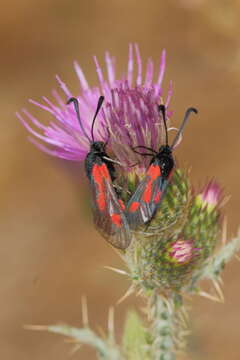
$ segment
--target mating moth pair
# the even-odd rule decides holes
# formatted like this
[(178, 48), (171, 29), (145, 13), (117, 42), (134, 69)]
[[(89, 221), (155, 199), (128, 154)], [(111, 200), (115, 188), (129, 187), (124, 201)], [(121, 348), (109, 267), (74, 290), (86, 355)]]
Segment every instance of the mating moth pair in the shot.
[[(127, 203), (125, 205), (122, 199), (114, 184), (116, 177), (115, 163), (119, 163), (107, 155), (106, 150), (108, 141), (104, 142), (94, 140), (94, 125), (98, 114), (104, 101), (104, 97), (100, 96), (92, 123), (91, 128), (91, 138), (87, 133), (84, 128), (81, 120), (77, 98), (69, 98), (68, 104), (73, 103), (80, 126), (84, 135), (89, 141), (90, 148), (85, 160), (85, 170), (91, 186), (93, 197), (93, 203), (94, 221), (96, 225), (101, 231), (106, 239), (115, 247), (124, 250), (130, 245), (131, 239), (131, 231), (142, 225), (146, 224), (153, 218), (161, 203), (173, 173), (175, 165), (173, 154), (173, 150), (181, 135), (191, 112), (197, 113), (196, 108), (189, 108), (186, 112), (183, 121), (171, 146), (168, 143), (168, 134), (166, 120), (166, 109), (164, 105), (159, 105), (158, 108), (159, 113), (162, 117), (165, 129), (166, 138), (165, 145), (160, 146), (159, 151), (143, 146), (138, 146), (131, 149), (142, 156), (150, 156), (151, 159), (145, 175), (138, 185), (135, 191)], [(135, 149), (142, 149), (148, 152), (143, 153)]]

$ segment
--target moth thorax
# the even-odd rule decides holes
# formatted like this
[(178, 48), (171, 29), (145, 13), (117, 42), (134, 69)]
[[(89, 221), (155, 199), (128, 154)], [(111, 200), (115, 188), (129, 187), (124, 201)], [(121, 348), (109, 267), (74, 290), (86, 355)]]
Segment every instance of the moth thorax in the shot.
[(101, 153), (105, 152), (105, 143), (100, 141), (96, 142), (94, 142), (91, 144), (90, 151), (95, 151), (93, 152)]
[(158, 156), (157, 156), (158, 158), (161, 170), (161, 173), (163, 177), (168, 177), (170, 173), (174, 166), (174, 160), (172, 154), (171, 148), (168, 146), (162, 146), (160, 149)]

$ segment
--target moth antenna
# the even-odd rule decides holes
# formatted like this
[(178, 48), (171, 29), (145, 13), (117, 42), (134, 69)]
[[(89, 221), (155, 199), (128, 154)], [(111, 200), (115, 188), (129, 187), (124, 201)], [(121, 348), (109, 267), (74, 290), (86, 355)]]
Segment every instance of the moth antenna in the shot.
[(166, 121), (166, 110), (165, 105), (162, 104), (158, 106), (158, 110), (160, 114), (161, 113), (162, 115), (164, 124), (165, 132), (166, 145), (168, 145), (168, 131)]
[(157, 152), (153, 149), (149, 147), (143, 146), (139, 145), (141, 146), (138, 146), (132, 147), (132, 150), (134, 150), (138, 148), (142, 148), (153, 152), (153, 153), (157, 154)]
[(198, 110), (192, 107), (191, 107), (187, 109), (185, 113), (184, 118), (180, 127), (175, 137), (171, 146), (171, 148), (172, 150), (178, 141), (181, 135), (186, 125), (190, 115), (192, 113), (198, 114)]
[(100, 96), (98, 101), (97, 108), (95, 114), (93, 118), (91, 129), (91, 132), (92, 142), (94, 142), (94, 126), (96, 118), (99, 112), (99, 110), (100, 110), (104, 100), (104, 96)]
[(89, 141), (91, 144), (91, 140), (90, 138), (87, 134), (84, 128), (81, 120), (79, 108), (79, 104), (77, 98), (73, 97), (72, 97), (67, 101), (67, 105), (70, 105), (68, 104), (72, 103), (74, 104), (74, 108), (77, 115), (77, 120), (78, 118), (79, 123), (84, 135), (85, 135), (85, 136)]
[(146, 153), (140, 152), (136, 150), (134, 149), (136, 148), (130, 148), (132, 149), (134, 153), (144, 156), (149, 156), (153, 157), (154, 155), (154, 153)]

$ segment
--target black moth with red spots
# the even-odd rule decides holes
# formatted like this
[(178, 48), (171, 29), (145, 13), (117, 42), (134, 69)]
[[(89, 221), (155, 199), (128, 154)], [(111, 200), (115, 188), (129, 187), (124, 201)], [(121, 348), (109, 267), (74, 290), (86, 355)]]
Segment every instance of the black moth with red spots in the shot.
[[(197, 113), (196, 108), (189, 108), (185, 114), (184, 119), (176, 136), (171, 146), (168, 145), (168, 135), (166, 121), (166, 110), (164, 105), (160, 105), (158, 108), (160, 113), (162, 116), (165, 128), (166, 138), (166, 145), (161, 146), (158, 152), (150, 148), (143, 146), (138, 146), (133, 149), (137, 153), (144, 156), (151, 156), (152, 158), (146, 174), (142, 181), (138, 185), (136, 190), (130, 199), (127, 205), (127, 217), (131, 228), (134, 229), (139, 226), (147, 223), (152, 219), (159, 207), (164, 197), (168, 185), (173, 174), (175, 163), (172, 152), (181, 135), (185, 125), (191, 112)], [(142, 148), (149, 151), (146, 153), (142, 153), (135, 150), (137, 148)]]
[(119, 199), (114, 187), (113, 182), (115, 179), (115, 172), (114, 161), (107, 154), (105, 150), (107, 143), (99, 141), (94, 141), (94, 132), (93, 134), (95, 120), (104, 100), (103, 95), (99, 99), (96, 111), (92, 121), (91, 134), (91, 138), (89, 137), (84, 128), (80, 116), (78, 101), (76, 98), (70, 98), (67, 103), (73, 103), (79, 123), (84, 135), (88, 139), (90, 146), (90, 150), (85, 159), (85, 170), (91, 186), (92, 192), (92, 198), (94, 218), (94, 222), (97, 228), (106, 239), (110, 243), (115, 247), (121, 249), (126, 249), (129, 245), (131, 240), (129, 226), (125, 214), (125, 206), (121, 199)]

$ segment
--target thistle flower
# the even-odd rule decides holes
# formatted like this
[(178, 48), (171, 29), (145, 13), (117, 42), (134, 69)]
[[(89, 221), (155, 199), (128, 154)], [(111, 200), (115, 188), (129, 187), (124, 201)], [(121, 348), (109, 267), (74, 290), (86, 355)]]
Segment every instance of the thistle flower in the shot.
[[(162, 82), (165, 70), (165, 51), (162, 52), (158, 73), (157, 80), (153, 81), (154, 71), (154, 65), (152, 60), (148, 59), (145, 77), (143, 73), (141, 56), (137, 45), (130, 45), (127, 72), (119, 81), (116, 77), (114, 59), (106, 52), (105, 59), (108, 78), (104, 79), (103, 72), (96, 57), (94, 59), (99, 82), (99, 87), (90, 87), (80, 66), (75, 62), (74, 67), (80, 83), (81, 89), (78, 99), (83, 127), (91, 139), (91, 125), (97, 102), (100, 95), (105, 96), (105, 102), (99, 114), (94, 130), (94, 138), (98, 141), (106, 141), (110, 132), (108, 148), (112, 150), (114, 157), (119, 160), (125, 168), (141, 160), (139, 168), (145, 168), (148, 163), (147, 159), (140, 156), (133, 152), (131, 148), (135, 146), (147, 146), (158, 150), (159, 144), (164, 143), (163, 124), (156, 106), (163, 100)], [(30, 140), (42, 150), (51, 155), (69, 160), (80, 161), (84, 159), (89, 150), (88, 140), (80, 127), (73, 107), (66, 105), (68, 99), (74, 96), (58, 75), (56, 78), (60, 87), (63, 92), (63, 96), (53, 90), (54, 103), (47, 98), (43, 97), (44, 103), (39, 103), (30, 99), (31, 103), (50, 113), (52, 120), (45, 126), (24, 108), (17, 116), (32, 136)], [(171, 84), (164, 104), (168, 107), (172, 92)], [(134, 67), (134, 61), (136, 61), (136, 71)], [(137, 74), (134, 78), (134, 69)]]
[[(105, 102), (99, 113), (94, 130), (94, 140), (106, 141), (110, 133), (108, 146), (115, 159), (121, 162), (115, 185), (121, 188), (121, 196), (124, 200), (128, 200), (134, 192), (139, 181), (146, 171), (149, 164), (149, 158), (135, 153), (132, 148), (136, 146), (143, 146), (151, 148), (157, 151), (166, 141), (164, 122), (158, 111), (158, 103), (164, 103), (167, 110), (172, 93), (171, 85), (165, 101), (163, 99), (162, 82), (165, 69), (165, 51), (162, 52), (157, 81), (153, 81), (154, 69), (152, 60), (148, 59), (145, 77), (143, 81), (142, 62), (138, 46), (130, 45), (127, 72), (120, 80), (116, 80), (114, 59), (107, 52), (105, 58), (108, 77), (104, 79), (102, 70), (96, 57), (94, 57), (99, 83), (99, 87), (90, 87), (79, 65), (75, 62), (74, 66), (81, 86), (81, 93), (77, 97), (80, 109), (83, 131), (78, 121), (76, 112), (72, 106), (66, 105), (68, 99), (74, 95), (57, 75), (57, 80), (65, 96), (60, 96), (57, 91), (52, 92), (57, 104), (44, 97), (45, 104), (41, 104), (32, 100), (29, 101), (49, 113), (54, 118), (46, 126), (41, 123), (27, 111), (23, 109), (24, 118), (21, 114), (17, 115), (29, 132), (35, 137), (30, 139), (42, 150), (51, 155), (71, 160), (80, 161), (84, 159), (89, 151), (89, 141), (87, 137), (91, 138), (91, 128), (93, 116), (99, 96), (104, 94)], [(135, 279), (139, 278), (141, 284), (144, 277), (145, 287), (174, 288), (181, 288), (189, 279), (189, 275), (213, 250), (219, 226), (218, 217), (215, 211), (209, 219), (208, 213), (216, 204), (220, 190), (214, 182), (210, 182), (199, 195), (194, 195), (191, 185), (185, 172), (179, 170), (175, 170), (174, 176), (159, 210), (151, 220), (147, 229), (141, 227), (132, 233), (132, 244), (125, 253), (125, 260), (128, 264)], [(136, 75), (134, 78), (134, 59), (137, 65)], [(203, 231), (208, 239), (202, 237)], [(132, 169), (130, 164), (137, 163)], [(133, 253), (137, 263), (132, 259)], [(167, 111), (168, 119), (171, 113)], [(34, 130), (33, 126), (37, 127), (38, 131)], [(180, 256), (181, 251), (185, 252)]]

